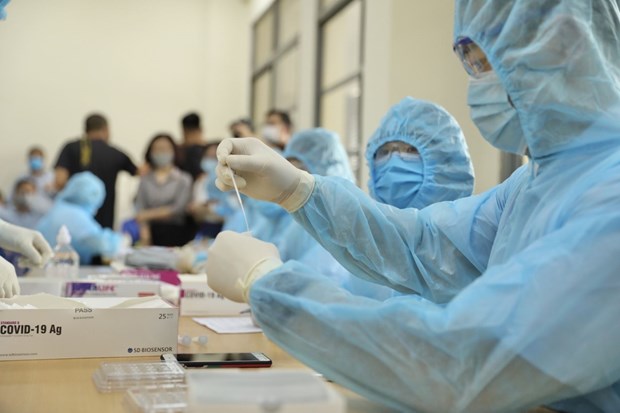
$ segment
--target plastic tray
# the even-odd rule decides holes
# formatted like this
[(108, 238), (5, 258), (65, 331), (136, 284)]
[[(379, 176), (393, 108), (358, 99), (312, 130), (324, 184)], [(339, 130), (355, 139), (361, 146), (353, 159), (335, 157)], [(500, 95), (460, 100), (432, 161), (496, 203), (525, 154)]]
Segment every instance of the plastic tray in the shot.
[(128, 389), (124, 400), (124, 404), (127, 412), (132, 413), (185, 413), (187, 410), (187, 386), (183, 384), (169, 384), (165, 385), (158, 385), (139, 387)]
[(98, 370), (93, 374), (93, 380), (98, 390), (105, 393), (109, 392), (120, 391), (133, 387), (158, 384), (183, 383), (185, 378), (185, 371), (177, 362), (156, 362), (154, 363), (102, 363)]

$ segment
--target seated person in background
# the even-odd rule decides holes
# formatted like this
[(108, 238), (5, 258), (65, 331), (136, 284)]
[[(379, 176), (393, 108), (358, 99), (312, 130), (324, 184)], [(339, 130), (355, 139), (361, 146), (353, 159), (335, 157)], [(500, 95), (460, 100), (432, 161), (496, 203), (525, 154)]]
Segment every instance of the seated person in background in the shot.
[(199, 226), (198, 233), (201, 237), (213, 238), (221, 231), (224, 218), (216, 213), (214, 208), (217, 202), (216, 200), (210, 198), (207, 188), (208, 181), (215, 176), (215, 168), (217, 164), (216, 150), (219, 142), (213, 142), (208, 144), (205, 148), (201, 163), (201, 167), (203, 174), (194, 182), (193, 189), (192, 201), (188, 207), (188, 211)]
[(150, 172), (141, 178), (135, 203), (136, 211), (136, 219), (140, 226), (140, 240), (143, 245), (182, 246), (195, 236), (186, 225), (187, 220), (186, 211), (191, 198), (192, 186), (192, 177), (176, 167), (177, 155), (177, 148), (172, 136), (164, 134), (158, 134), (152, 139), (147, 148), (145, 159), (150, 168)]
[(31, 229), (35, 229), (39, 221), (42, 217), (52, 206), (52, 201), (48, 196), (37, 191), (34, 181), (27, 178), (23, 178), (16, 183), (13, 191), (10, 205), (0, 208), (0, 218), (12, 224)]
[(243, 137), (256, 137), (252, 121), (247, 118), (240, 118), (230, 124), (229, 128), (230, 130), (231, 136), (236, 138)]
[(42, 148), (37, 146), (29, 148), (28, 155), (28, 165), (29, 173), (18, 180), (28, 179), (33, 182), (37, 191), (50, 197), (52, 197), (55, 193), (54, 173), (50, 170), (46, 169), (44, 152)]
[(80, 172), (71, 177), (62, 191), (57, 194), (54, 205), (50, 210), (40, 221), (37, 228), (51, 245), (55, 245), (58, 232), (63, 225), (67, 227), (72, 238), (71, 243), (79, 255), (81, 265), (88, 265), (98, 261), (92, 261), (98, 257), (112, 258), (117, 254), (122, 245), (122, 235), (103, 227), (95, 220), (94, 216), (105, 200), (105, 187), (102, 181), (90, 172)]

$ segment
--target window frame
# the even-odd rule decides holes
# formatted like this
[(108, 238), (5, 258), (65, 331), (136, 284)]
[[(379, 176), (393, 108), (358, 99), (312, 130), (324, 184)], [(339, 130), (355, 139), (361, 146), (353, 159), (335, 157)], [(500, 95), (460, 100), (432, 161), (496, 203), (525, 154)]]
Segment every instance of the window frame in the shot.
[[(296, 50), (299, 54), (300, 35), (301, 27), (298, 27), (297, 33), (287, 42), (280, 46), (280, 35), (279, 31), (280, 23), (280, 12), (282, 0), (274, 0), (270, 5), (252, 24), (252, 45), (251, 68), (250, 109), (249, 111), (251, 119), (255, 122), (266, 114), (258, 114), (254, 113), (256, 96), (255, 95), (255, 85), (257, 80), (266, 72), (271, 72), (271, 84), (269, 102), (269, 107), (289, 112), (296, 112), (298, 108), (299, 91), (297, 91), (297, 98), (292, 106), (288, 107), (278, 107), (276, 104), (278, 81), (277, 67), (280, 60), (290, 52), (294, 52)], [(259, 65), (256, 64), (257, 47), (256, 42), (256, 38), (257, 26), (268, 13), (273, 13), (273, 25), (272, 29), (273, 37), (271, 40), (271, 55), (266, 61)]]
[[(357, 109), (357, 129), (358, 133), (356, 146), (357, 150), (353, 151), (348, 147), (344, 146), (348, 156), (355, 159), (357, 164), (353, 171), (358, 182), (362, 182), (363, 178), (361, 175), (363, 170), (362, 164), (365, 158), (365, 149), (363, 145), (362, 129), (363, 95), (364, 64), (365, 58), (364, 54), (365, 36), (365, 17), (366, 9), (365, 0), (339, 0), (325, 10), (319, 10), (319, 17), (317, 31), (316, 66), (314, 118), (315, 124), (322, 126), (322, 101), (325, 96), (334, 91), (356, 80), (358, 81), (359, 89), (359, 103)], [(355, 1), (359, 1), (361, 9), (360, 18), (360, 44), (358, 69), (345, 77), (324, 88), (322, 87), (323, 67), (324, 62), (323, 58), (325, 42), (324, 30), (326, 25), (335, 17)], [(341, 137), (348, 143), (350, 137)], [(319, 1), (317, 7), (321, 8)]]

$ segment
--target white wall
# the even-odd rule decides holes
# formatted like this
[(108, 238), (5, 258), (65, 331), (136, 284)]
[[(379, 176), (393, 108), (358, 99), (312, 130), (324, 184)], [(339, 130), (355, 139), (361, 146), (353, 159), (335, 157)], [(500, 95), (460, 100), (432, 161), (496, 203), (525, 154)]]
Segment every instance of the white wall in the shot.
[[(14, 178), (25, 171), (25, 152), (30, 145), (39, 144), (47, 150), (49, 163), (54, 162), (58, 150), (65, 141), (81, 134), (84, 116), (91, 111), (102, 111), (111, 121), (112, 143), (127, 151), (137, 163), (141, 161), (147, 140), (157, 131), (169, 131), (180, 137), (180, 117), (187, 111), (196, 110), (204, 116), (208, 137), (226, 135), (228, 121), (247, 113), (249, 54), (249, 5), (243, 0), (106, 0), (30, 0), (11, 2), (7, 8), (8, 19), (0, 24), (0, 138), (2, 142), (0, 188), (9, 192)], [(119, 203), (124, 215), (133, 191), (131, 180), (125, 177), (121, 182)]]

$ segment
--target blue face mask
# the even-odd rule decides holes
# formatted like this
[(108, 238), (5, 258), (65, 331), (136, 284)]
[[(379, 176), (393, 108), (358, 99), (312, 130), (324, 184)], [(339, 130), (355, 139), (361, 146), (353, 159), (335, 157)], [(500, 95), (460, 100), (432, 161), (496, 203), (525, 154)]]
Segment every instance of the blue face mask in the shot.
[(34, 156), (29, 159), (29, 166), (32, 171), (39, 171), (43, 169), (43, 158), (39, 156)]
[(402, 209), (410, 206), (418, 192), (424, 180), (424, 168), (423, 163), (419, 155), (394, 153), (386, 160), (387, 161), (376, 164), (373, 181), (371, 190), (379, 201)]
[(525, 139), (518, 114), (514, 107), (510, 104), (507, 94), (499, 78), (495, 72), (491, 72), (478, 79), (470, 79), (468, 91), (468, 104), (471, 110), (471, 117), (485, 139), (495, 147), (504, 151), (521, 155), (525, 154), (527, 147), (527, 143)]
[(218, 161), (214, 159), (208, 158), (201, 160), (201, 168), (205, 173), (212, 174), (214, 173), (218, 163)]

